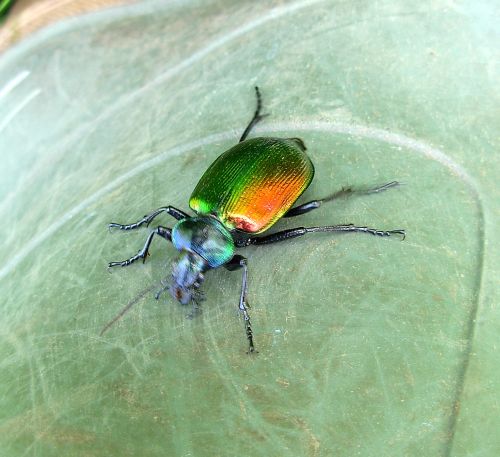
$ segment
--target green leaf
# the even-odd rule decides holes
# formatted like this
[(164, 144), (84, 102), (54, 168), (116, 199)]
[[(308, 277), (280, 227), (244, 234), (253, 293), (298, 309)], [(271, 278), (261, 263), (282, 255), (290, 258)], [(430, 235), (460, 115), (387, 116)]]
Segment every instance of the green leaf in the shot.
[[(8, 51), (0, 63), (0, 238), (0, 456), (495, 456), (500, 454), (498, 340), (500, 328), (498, 234), (498, 71), (495, 63), (498, 18), (491, 2), (335, 2), (314, 0), (291, 2), (147, 2), (74, 19), (46, 29)], [(107, 273), (106, 262), (125, 259), (141, 248), (149, 230), (108, 233), (107, 222), (134, 222), (153, 209), (168, 204), (187, 209), (188, 196), (211, 161), (236, 142), (255, 110), (253, 85), (261, 86), (266, 117), (252, 134), (302, 137), (318, 172), (301, 201), (326, 196), (345, 186), (367, 187), (399, 179), (405, 185), (380, 194), (333, 201), (306, 215), (281, 221), (275, 228), (353, 223), (384, 229), (407, 229), (406, 241), (357, 235), (318, 234), (272, 246), (247, 248), (251, 313), (258, 354), (248, 357), (242, 320), (237, 311), (242, 275), (221, 269), (207, 274), (202, 317), (186, 319), (187, 310), (165, 294), (159, 302), (147, 293), (124, 318), (101, 337), (101, 328), (141, 291), (169, 277), (174, 248), (155, 239), (147, 262)], [(162, 215), (163, 226), (174, 222)]]
[(14, 0), (0, 0), (0, 19), (2, 19), (8, 12), (14, 3)]

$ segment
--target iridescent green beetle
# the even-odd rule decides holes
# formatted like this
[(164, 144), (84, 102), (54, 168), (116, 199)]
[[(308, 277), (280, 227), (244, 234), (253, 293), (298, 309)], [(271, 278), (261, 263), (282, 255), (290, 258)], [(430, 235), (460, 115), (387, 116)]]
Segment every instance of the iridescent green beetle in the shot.
[[(243, 269), (239, 309), (243, 316), (250, 353), (255, 351), (247, 299), (247, 258), (235, 253), (236, 248), (274, 243), (315, 232), (361, 232), (379, 236), (401, 235), (404, 240), (405, 233), (402, 229), (385, 231), (351, 224), (316, 227), (301, 227), (289, 229), (262, 236), (256, 236), (272, 227), (280, 218), (298, 216), (317, 208), (324, 202), (346, 195), (376, 193), (399, 185), (397, 181), (366, 190), (343, 189), (326, 198), (315, 200), (293, 207), (294, 203), (308, 187), (314, 177), (314, 167), (306, 152), (304, 142), (298, 138), (285, 138), (265, 137), (246, 139), (254, 126), (265, 116), (261, 114), (261, 95), (256, 86), (257, 107), (254, 115), (237, 144), (217, 158), (202, 176), (191, 196), (189, 206), (197, 215), (193, 216), (171, 206), (161, 207), (135, 223), (126, 225), (114, 223), (109, 224), (110, 228), (129, 230), (148, 224), (161, 213), (166, 212), (179, 221), (172, 229), (162, 226), (156, 227), (149, 235), (143, 248), (135, 255), (124, 261), (109, 263), (109, 267), (129, 265), (141, 258), (145, 261), (152, 240), (155, 234), (171, 241), (180, 254), (173, 263), (170, 283), (156, 293), (157, 300), (163, 291), (168, 289), (173, 297), (183, 305), (193, 302), (196, 311), (204, 294), (199, 290), (207, 271), (223, 266), (229, 270)], [(138, 300), (134, 300), (114, 319), (103, 328), (102, 334)]]

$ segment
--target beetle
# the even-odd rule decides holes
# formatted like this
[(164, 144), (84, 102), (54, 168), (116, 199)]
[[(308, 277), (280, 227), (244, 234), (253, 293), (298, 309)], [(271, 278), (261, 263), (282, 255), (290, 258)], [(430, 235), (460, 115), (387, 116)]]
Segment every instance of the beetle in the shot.
[[(246, 258), (234, 252), (237, 248), (266, 245), (317, 232), (350, 233), (360, 232), (383, 237), (399, 235), (404, 239), (405, 233), (404, 229), (382, 230), (350, 224), (328, 226), (298, 227), (262, 235), (281, 219), (301, 215), (320, 207), (322, 203), (344, 196), (377, 193), (400, 185), (396, 180), (367, 190), (344, 188), (325, 198), (310, 201), (297, 206), (293, 205), (310, 184), (314, 175), (314, 166), (306, 152), (306, 146), (301, 138), (260, 137), (247, 139), (254, 126), (268, 114), (261, 114), (262, 104), (259, 88), (255, 87), (257, 106), (253, 117), (245, 129), (238, 144), (221, 154), (204, 173), (191, 195), (189, 205), (195, 216), (171, 206), (160, 207), (133, 224), (110, 223), (108, 227), (126, 231), (149, 225), (159, 214), (166, 213), (176, 219), (177, 223), (171, 228), (159, 225), (149, 234), (143, 247), (137, 254), (123, 261), (109, 262), (109, 268), (130, 265), (139, 259), (145, 262), (153, 238), (157, 235), (172, 243), (179, 253), (173, 262), (170, 282), (155, 294), (157, 300), (163, 291), (169, 290), (172, 297), (184, 305), (193, 302), (193, 313), (198, 310), (199, 304), (204, 298), (200, 288), (208, 271), (224, 266), (228, 271), (242, 269), (242, 283), (239, 301), (239, 310), (242, 315), (250, 354), (255, 351), (247, 297), (248, 281), (248, 263)], [(103, 328), (101, 335), (137, 301), (139, 297), (127, 305), (116, 317)]]

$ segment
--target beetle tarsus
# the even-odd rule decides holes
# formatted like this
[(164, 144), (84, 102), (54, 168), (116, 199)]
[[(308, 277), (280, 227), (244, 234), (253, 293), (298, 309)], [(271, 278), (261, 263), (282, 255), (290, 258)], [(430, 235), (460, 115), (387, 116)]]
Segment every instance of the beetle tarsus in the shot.
[(166, 206), (157, 209), (149, 214), (145, 215), (142, 219), (134, 223), (128, 224), (121, 224), (113, 222), (107, 225), (110, 232), (112, 228), (116, 228), (120, 230), (126, 230), (124, 231), (132, 230), (136, 229), (144, 225), (149, 226), (152, 221), (161, 213), (166, 212), (171, 216), (178, 220), (184, 219), (190, 217), (187, 213), (172, 206)]
[(292, 208), (285, 213), (283, 217), (293, 217), (307, 213), (320, 207), (322, 203), (328, 202), (334, 200), (344, 197), (348, 197), (356, 195), (366, 195), (378, 193), (402, 185), (399, 181), (392, 181), (382, 185), (367, 189), (355, 189), (350, 186), (343, 187), (338, 191), (322, 199), (313, 200)]
[(255, 125), (265, 117), (269, 116), (269, 113), (261, 114), (262, 102), (261, 95), (258, 86), (255, 86), (256, 97), (257, 99), (257, 104), (255, 112), (253, 117), (250, 122), (245, 129), (239, 141), (240, 143), (244, 141), (247, 137)]
[[(253, 332), (251, 326), (250, 318), (249, 317), (247, 312), (245, 315), (245, 330), (246, 334), (249, 344), (249, 348), (247, 352), (247, 354), (255, 353), (259, 353), (258, 352), (255, 348), (253, 341)], [(246, 304), (246, 305), (248, 309), (248, 304)]]
[(404, 184), (398, 181), (392, 181), (390, 182), (374, 188), (369, 189), (363, 192), (361, 190), (361, 193), (370, 194), (374, 193), (378, 193), (389, 189), (394, 187), (398, 187), (403, 185)]
[(148, 254), (144, 254), (143, 250), (141, 250), (134, 256), (128, 259), (123, 261), (119, 261), (111, 262), (108, 264), (108, 268), (113, 268), (111, 267), (119, 266), (123, 267), (128, 266), (140, 258), (144, 259), (143, 260), (143, 264), (145, 262), (145, 258)]
[(143, 248), (135, 255), (124, 261), (112, 262), (109, 263), (108, 268), (116, 266), (127, 266), (131, 264), (140, 258), (142, 258), (144, 264), (146, 259), (149, 254), (149, 248), (153, 239), (154, 235), (158, 235), (162, 237), (168, 241), (171, 241), (171, 234), (172, 230), (168, 227), (158, 226), (155, 230), (150, 233), (147, 239)]
[(379, 193), (395, 187), (398, 187), (402, 184), (398, 181), (392, 181), (382, 185), (371, 188), (365, 189), (360, 188), (358, 189), (350, 187), (352, 186), (342, 187), (340, 190), (333, 194), (320, 200), (322, 202), (326, 202), (343, 197), (348, 197), (356, 195), (367, 195)]

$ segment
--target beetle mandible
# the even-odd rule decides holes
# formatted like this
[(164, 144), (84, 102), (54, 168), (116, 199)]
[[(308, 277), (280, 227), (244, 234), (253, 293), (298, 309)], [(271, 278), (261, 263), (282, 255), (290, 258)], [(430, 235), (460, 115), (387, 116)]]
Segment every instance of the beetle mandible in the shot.
[[(306, 146), (300, 138), (261, 137), (246, 139), (253, 127), (268, 114), (261, 114), (262, 103), (259, 88), (255, 87), (257, 106), (253, 117), (244, 131), (238, 144), (221, 154), (204, 173), (190, 197), (189, 205), (195, 216), (189, 214), (172, 206), (161, 207), (132, 224), (109, 223), (109, 229), (131, 230), (148, 225), (164, 211), (179, 221), (171, 228), (158, 225), (149, 235), (142, 249), (135, 255), (124, 261), (110, 262), (108, 267), (127, 266), (140, 259), (145, 262), (150, 245), (155, 235), (170, 241), (180, 253), (172, 264), (171, 282), (156, 293), (157, 300), (164, 290), (170, 290), (171, 296), (184, 305), (193, 302), (195, 311), (204, 298), (200, 288), (207, 271), (223, 266), (230, 271), (242, 269), (242, 284), (239, 302), (239, 310), (243, 317), (250, 353), (255, 351), (247, 297), (247, 258), (235, 253), (235, 249), (255, 245), (266, 245), (317, 232), (359, 232), (384, 237), (396, 234), (405, 237), (404, 229), (382, 230), (350, 224), (341, 225), (292, 228), (261, 236), (255, 236), (268, 230), (281, 218), (301, 215), (320, 207), (322, 203), (344, 196), (377, 193), (400, 185), (395, 181), (366, 190), (343, 188), (328, 197), (311, 201), (294, 207), (293, 205), (310, 184), (314, 175), (314, 167), (306, 152)], [(122, 312), (104, 327), (102, 334), (135, 303), (136, 299), (127, 305)]]

